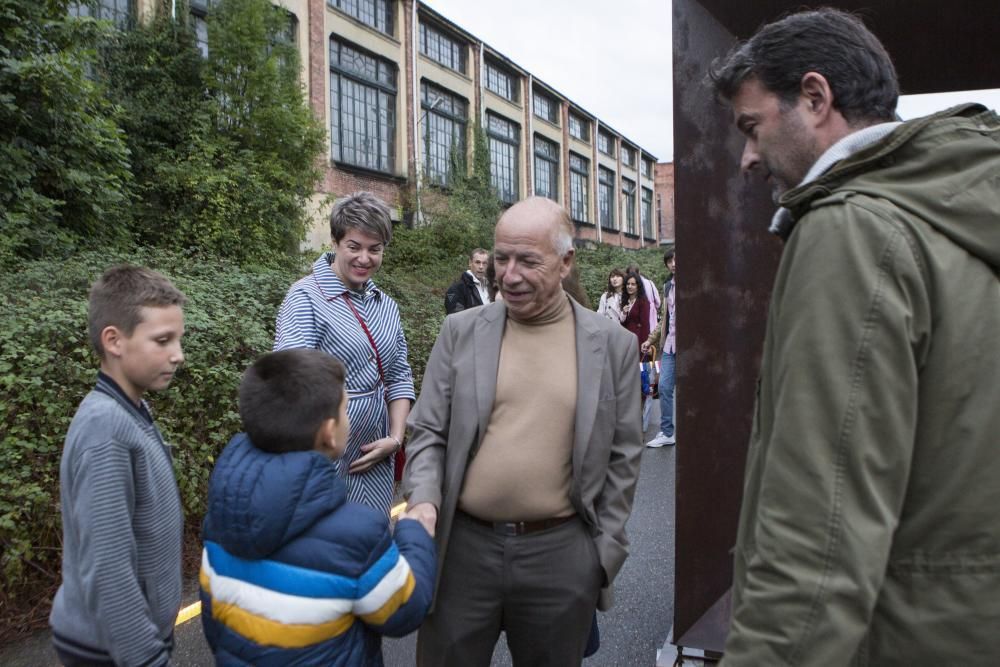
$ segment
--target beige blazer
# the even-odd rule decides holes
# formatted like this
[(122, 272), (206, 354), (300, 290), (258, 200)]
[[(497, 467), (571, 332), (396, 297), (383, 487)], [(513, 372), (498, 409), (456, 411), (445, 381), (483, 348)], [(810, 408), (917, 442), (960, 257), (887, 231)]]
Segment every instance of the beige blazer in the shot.
[[(613, 604), (611, 585), (629, 552), (625, 526), (631, 511), (643, 448), (641, 427), (640, 380), (636, 336), (624, 328), (570, 300), (574, 308), (578, 372), (577, 405), (572, 462), (571, 501), (578, 514), (590, 528), (606, 579), (598, 605), (603, 611)], [(427, 363), (420, 394), (407, 422), (413, 432), (408, 443), (403, 488), (410, 505), (429, 501), (438, 508), (436, 535), (438, 550), (438, 582), (448, 545), (450, 531), (470, 455), (479, 447), (491, 415), (495, 394), (501, 342), (506, 323), (506, 306), (502, 301), (447, 316)]]

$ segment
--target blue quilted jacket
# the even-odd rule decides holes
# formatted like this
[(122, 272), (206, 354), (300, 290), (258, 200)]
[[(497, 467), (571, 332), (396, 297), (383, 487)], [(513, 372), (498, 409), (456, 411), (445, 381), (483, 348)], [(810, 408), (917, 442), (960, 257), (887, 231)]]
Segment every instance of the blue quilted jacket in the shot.
[(432, 539), (415, 520), (400, 520), (393, 535), (386, 517), (368, 507), (346, 502), (346, 488), (331, 461), (315, 451), (274, 455), (256, 449), (244, 433), (233, 437), (218, 460), (210, 481), (208, 507), (203, 530), (204, 547), (200, 574), (203, 630), (219, 665), (287, 666), (292, 665), (382, 665), (381, 635), (403, 636), (420, 626), (431, 601), (436, 555)]

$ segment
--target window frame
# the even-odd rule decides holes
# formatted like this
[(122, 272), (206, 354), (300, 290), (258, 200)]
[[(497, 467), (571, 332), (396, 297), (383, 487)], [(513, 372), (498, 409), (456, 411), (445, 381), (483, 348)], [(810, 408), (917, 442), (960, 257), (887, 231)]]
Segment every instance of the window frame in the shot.
[[(532, 91), (532, 112), (534, 116), (547, 122), (555, 126), (559, 127), (559, 104), (557, 100), (543, 91), (536, 89)], [(546, 115), (540, 105), (549, 108), (550, 114)]]
[(621, 147), (621, 158), (624, 165), (634, 169), (636, 168), (635, 160), (636, 152), (634, 148), (623, 143)]
[[(624, 227), (624, 231), (628, 236), (639, 237), (639, 232), (636, 226), (635, 208), (636, 198), (636, 182), (628, 178), (623, 176), (621, 189), (622, 195), (622, 206), (624, 213), (623, 218), (625, 223)], [(630, 183), (631, 189), (628, 188)]]
[[(366, 26), (391, 37), (395, 36), (395, 23), (394, 0), (326, 0), (327, 6), (348, 16)], [(384, 15), (384, 25), (380, 25), (379, 15), (380, 5)], [(365, 12), (363, 4), (367, 6), (370, 2), (371, 8), (370, 12)]]
[[(423, 78), (420, 82), (421, 105), (423, 120), (421, 127), (421, 139), (423, 148), (422, 165), (424, 176), (429, 184), (445, 187), (452, 185), (454, 176), (454, 169), (464, 166), (466, 156), (469, 101), (461, 96)], [(431, 168), (431, 139), (432, 119), (437, 119), (433, 122), (450, 124), (450, 141), (457, 141), (457, 148), (453, 142), (449, 149), (449, 154), (444, 159), (444, 171), (439, 173)], [(450, 110), (442, 109), (435, 100), (428, 102), (426, 93), (433, 94), (450, 103)], [(460, 155), (460, 163), (456, 164), (453, 160), (453, 151)], [(454, 111), (456, 104), (461, 104), (464, 108), (462, 113)], [(442, 159), (438, 156), (434, 156), (437, 163)], [(439, 126), (432, 129), (439, 130), (445, 129)]]
[[(329, 95), (330, 115), (330, 158), (334, 163), (388, 175), (395, 173), (395, 136), (397, 129), (398, 66), (393, 62), (369, 51), (338, 35), (331, 34), (328, 41), (330, 52), (330, 91)], [(383, 94), (387, 99), (385, 110), (377, 105), (375, 126), (378, 134), (375, 143), (378, 148), (376, 159), (377, 166), (372, 166), (369, 159), (361, 163), (344, 158), (343, 82), (346, 78), (348, 83), (364, 88), (366, 108), (370, 104), (368, 90), (374, 91), (376, 100), (380, 102)], [(335, 60), (332, 51), (334, 42), (353, 51), (360, 56), (374, 60), (376, 73), (374, 80), (358, 70), (343, 66), (340, 52)], [(380, 79), (383, 68), (391, 77), (391, 83)], [(372, 124), (367, 117), (360, 121), (367, 131)], [(381, 148), (385, 142), (387, 152), (382, 156)], [(335, 114), (334, 97), (336, 93), (337, 101)], [(340, 78), (334, 86), (334, 77)], [(382, 125), (383, 115), (387, 125)], [(351, 126), (358, 127), (356, 120)], [(339, 156), (334, 153), (339, 150)]]
[(644, 237), (648, 239), (655, 239), (653, 224), (653, 191), (649, 188), (642, 186), (640, 194), (640, 225)]
[[(586, 143), (590, 145), (591, 139), (590, 124), (589, 120), (571, 111), (568, 114), (568, 128), (570, 136)], [(581, 134), (578, 135), (573, 132), (574, 121), (580, 126)]]
[[(487, 111), (486, 133), (490, 158), (491, 184), (498, 199), (506, 204), (512, 204), (519, 200), (519, 164), (520, 142), (520, 126), (514, 121), (502, 115)], [(499, 182), (504, 175), (501, 170), (496, 158), (503, 156), (508, 164), (503, 165), (506, 171), (510, 171), (511, 183), (511, 190), (502, 190)], [(491, 121), (495, 121), (506, 124), (511, 131), (508, 135), (495, 130)], [(505, 152), (510, 153), (501, 155), (501, 148)]]
[[(583, 224), (591, 224), (587, 216), (589, 212), (589, 193), (590, 159), (570, 151), (569, 155), (570, 189), (570, 215), (574, 221)], [(577, 195), (578, 191), (580, 195), (579, 204), (582, 208), (582, 215), (577, 215)], [(579, 182), (583, 182), (580, 187), (575, 187)]]
[(602, 229), (615, 232), (619, 231), (616, 221), (615, 208), (615, 181), (616, 175), (614, 171), (602, 165), (598, 165), (598, 190), (597, 194), (598, 204), (598, 220)]
[[(519, 102), (520, 96), (520, 77), (507, 69), (495, 63), (490, 58), (484, 59), (485, 71), (485, 77), (484, 87), (491, 92), (502, 98), (515, 104)], [(502, 79), (506, 80), (510, 90), (510, 95), (506, 94), (492, 85), (495, 79), (498, 81)]]
[[(433, 62), (464, 75), (467, 74), (468, 46), (465, 41), (442, 28), (421, 18), (419, 22), (419, 30), (418, 51)], [(431, 33), (437, 42), (437, 53), (431, 53), (429, 44)], [(450, 47), (451, 57), (445, 59), (442, 53), (446, 41)], [(454, 61), (457, 56), (458, 67), (456, 67)]]
[(615, 144), (615, 138), (613, 135), (602, 130), (598, 130), (597, 143), (598, 152), (605, 155), (613, 158), (616, 157)]
[[(559, 203), (559, 178), (560, 148), (557, 143), (543, 136), (536, 134), (534, 138), (534, 194), (546, 197)], [(539, 175), (544, 171), (540, 167), (539, 162), (552, 171), (548, 178), (551, 188), (544, 192), (540, 192), (539, 183)], [(539, 148), (552, 148), (551, 153)]]
[[(70, 3), (67, 8), (69, 15), (78, 18), (92, 18), (96, 20), (108, 20), (119, 30), (126, 30), (134, 26), (136, 15), (136, 0), (98, 0), (96, 7), (92, 8), (85, 3), (77, 2)], [(104, 6), (109, 2), (115, 6), (111, 7)], [(124, 9), (118, 8), (121, 3), (125, 5)], [(111, 14), (106, 17), (106, 13)]]

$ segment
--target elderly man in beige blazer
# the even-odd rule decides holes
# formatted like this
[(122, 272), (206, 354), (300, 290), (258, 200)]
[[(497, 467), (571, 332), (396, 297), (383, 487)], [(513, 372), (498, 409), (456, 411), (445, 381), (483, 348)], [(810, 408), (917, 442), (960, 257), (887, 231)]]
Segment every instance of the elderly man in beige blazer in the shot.
[(429, 359), (418, 400), (408, 421), (412, 429), (404, 483), (409, 515), (422, 521), (438, 541), (438, 576), (434, 606), (418, 637), (418, 665), (475, 667), (489, 665), (500, 632), (505, 631), (514, 665), (577, 665), (581, 662), (595, 608), (609, 608), (612, 582), (628, 554), (625, 524), (630, 515), (642, 449), (637, 340), (627, 330), (570, 300), (560, 285), (573, 264), (572, 227), (566, 211), (548, 199), (535, 197), (516, 204), (501, 216), (496, 228), (494, 258), (502, 301), (447, 317)]

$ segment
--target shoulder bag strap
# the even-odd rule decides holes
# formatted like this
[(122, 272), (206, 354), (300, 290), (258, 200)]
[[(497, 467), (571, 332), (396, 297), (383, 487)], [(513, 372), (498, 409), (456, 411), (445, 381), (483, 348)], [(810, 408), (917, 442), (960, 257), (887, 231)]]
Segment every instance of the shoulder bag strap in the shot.
[(383, 367), (378, 349), (374, 339), (364, 320), (353, 304), (348, 294), (344, 293), (342, 296), (365, 333), (374, 352), (380, 377), (387, 395), (388, 389), (385, 378)]

